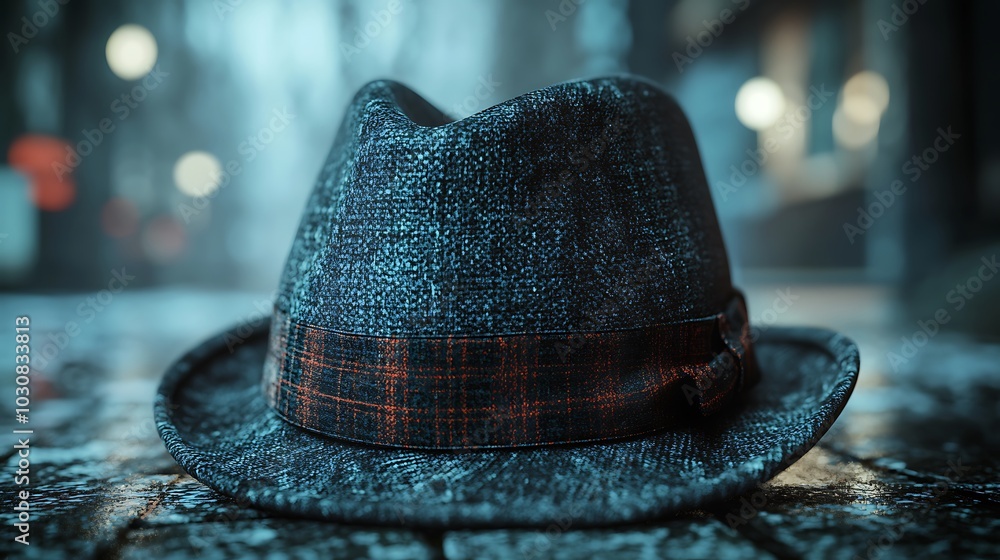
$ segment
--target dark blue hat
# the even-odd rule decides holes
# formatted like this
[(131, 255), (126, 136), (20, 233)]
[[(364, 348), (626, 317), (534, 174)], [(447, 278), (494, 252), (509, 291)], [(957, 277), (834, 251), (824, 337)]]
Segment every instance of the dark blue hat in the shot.
[(859, 357), (854, 343), (831, 331), (797, 328), (752, 329), (742, 296), (731, 284), (726, 254), (692, 132), (676, 103), (654, 85), (630, 77), (567, 82), (529, 93), (454, 123), (405, 86), (375, 81), (356, 94), (311, 197), (284, 271), (271, 323), (230, 353), (225, 333), (187, 354), (167, 372), (156, 403), (157, 424), (168, 450), (189, 473), (223, 493), (278, 512), (337, 520), (446, 527), (546, 524), (569, 517), (576, 526), (641, 520), (736, 495), (770, 478), (815, 444), (841, 411), (856, 381)]

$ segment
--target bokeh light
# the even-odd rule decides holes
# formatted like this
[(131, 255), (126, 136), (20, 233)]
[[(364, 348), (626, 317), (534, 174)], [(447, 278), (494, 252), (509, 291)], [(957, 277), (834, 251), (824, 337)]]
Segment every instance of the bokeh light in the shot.
[(11, 166), (26, 176), (30, 183), (32, 200), (37, 207), (43, 210), (54, 212), (64, 210), (72, 204), (76, 196), (76, 189), (71, 167), (68, 162), (72, 149), (64, 140), (49, 136), (33, 134), (27, 134), (17, 138), (12, 144), (8, 152), (8, 160)]
[(763, 77), (755, 77), (743, 84), (737, 93), (735, 105), (736, 114), (741, 123), (754, 130), (763, 130), (775, 124), (782, 115), (786, 107), (786, 99), (779, 85), (771, 79)]
[(8, 159), (11, 166), (23, 171), (39, 171), (51, 167), (52, 162), (61, 161), (67, 158), (68, 153), (71, 149), (67, 142), (55, 137), (37, 134), (26, 134), (15, 139), (8, 151)]
[(869, 71), (863, 71), (854, 75), (845, 83), (842, 94), (841, 102), (845, 117), (857, 123), (868, 124), (879, 121), (889, 102), (889, 88), (885, 79), (879, 74)]
[(63, 179), (50, 175), (43, 175), (32, 178), (32, 199), (38, 208), (52, 212), (62, 211), (70, 207), (76, 198), (76, 191), (74, 182), (69, 179)]
[(101, 215), (101, 226), (103, 231), (109, 236), (113, 238), (123, 238), (132, 235), (137, 231), (139, 215), (137, 208), (129, 200), (122, 198), (112, 198), (106, 202), (102, 208)]
[(149, 73), (156, 64), (158, 52), (157, 43), (151, 32), (144, 27), (134, 24), (126, 24), (116, 29), (109, 38), (106, 45), (106, 56), (108, 64), (115, 75), (125, 80), (134, 80), (142, 77)]
[(164, 264), (174, 260), (184, 251), (186, 244), (186, 236), (183, 226), (173, 218), (168, 216), (160, 216), (150, 221), (144, 229), (142, 237), (142, 246), (143, 250), (152, 262)]
[(38, 212), (34, 209), (30, 194), (31, 189), (28, 178), (25, 174), (0, 164), (0, 279), (5, 276), (9, 278), (23, 278), (32, 268), (38, 253)]
[(178, 189), (185, 194), (196, 197), (209, 195), (218, 188), (222, 177), (222, 166), (218, 159), (210, 153), (199, 151), (193, 151), (185, 154), (175, 163), (173, 171), (174, 182)]
[(844, 107), (839, 107), (835, 112), (833, 118), (833, 130), (834, 138), (838, 145), (848, 149), (855, 150), (860, 149), (870, 144), (877, 137), (880, 123), (878, 119), (866, 122), (860, 122), (848, 117)]

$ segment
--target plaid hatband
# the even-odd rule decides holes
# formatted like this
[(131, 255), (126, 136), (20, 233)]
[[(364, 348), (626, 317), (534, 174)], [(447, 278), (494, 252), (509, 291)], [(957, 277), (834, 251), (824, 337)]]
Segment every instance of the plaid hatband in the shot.
[(742, 295), (735, 294), (724, 312), (709, 317), (624, 331), (460, 337), (378, 337), (341, 333), (292, 321), (286, 313), (275, 312), (262, 384), (270, 406), (289, 422), (326, 435), (357, 442), (406, 448), (451, 449), (514, 447), (613, 440), (660, 430), (689, 415), (692, 408), (704, 415), (715, 412), (756, 379), (746, 310)]

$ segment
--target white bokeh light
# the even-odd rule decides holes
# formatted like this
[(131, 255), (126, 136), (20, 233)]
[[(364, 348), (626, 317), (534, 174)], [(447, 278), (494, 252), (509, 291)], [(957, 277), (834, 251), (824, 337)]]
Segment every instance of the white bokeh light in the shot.
[(854, 75), (845, 83), (842, 94), (841, 102), (845, 117), (859, 124), (870, 124), (879, 121), (889, 102), (889, 88), (885, 78), (875, 72), (863, 71)]
[(219, 187), (222, 176), (222, 167), (218, 159), (210, 153), (199, 151), (193, 151), (185, 154), (175, 163), (173, 171), (174, 182), (179, 190), (185, 194), (196, 197), (209, 195)]
[(747, 127), (756, 130), (763, 130), (775, 124), (785, 111), (786, 105), (786, 99), (779, 85), (771, 79), (760, 77), (756, 77), (749, 80), (741, 86), (736, 97), (735, 108), (738, 119)]
[(156, 40), (147, 28), (135, 24), (127, 24), (121, 26), (114, 31), (109, 38), (106, 45), (106, 57), (109, 66), (116, 76), (126, 80), (134, 80), (142, 77), (149, 73), (156, 64), (158, 52)]
[(877, 118), (873, 121), (863, 122), (857, 121), (847, 115), (843, 106), (835, 111), (833, 119), (833, 132), (836, 142), (842, 147), (853, 150), (858, 150), (871, 144), (878, 136), (880, 122)]

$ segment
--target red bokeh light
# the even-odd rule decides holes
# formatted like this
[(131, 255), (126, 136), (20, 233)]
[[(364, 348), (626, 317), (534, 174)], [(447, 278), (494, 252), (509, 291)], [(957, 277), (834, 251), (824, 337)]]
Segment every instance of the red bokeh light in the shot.
[(67, 164), (68, 156), (72, 151), (71, 146), (63, 140), (49, 136), (34, 134), (27, 134), (19, 137), (12, 144), (8, 152), (8, 160), (11, 167), (26, 175), (30, 182), (32, 199), (38, 208), (48, 211), (60, 211), (69, 207), (75, 199), (75, 184), (71, 173), (72, 167)]
[(183, 226), (170, 216), (160, 216), (152, 220), (147, 224), (143, 236), (143, 247), (146, 253), (154, 262), (165, 263), (176, 259), (184, 250), (187, 243), (186, 235)]
[(129, 200), (122, 198), (112, 198), (106, 202), (101, 211), (101, 226), (103, 231), (109, 236), (115, 238), (122, 238), (127, 237), (135, 233), (138, 227), (139, 215), (138, 211), (135, 206)]

